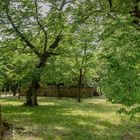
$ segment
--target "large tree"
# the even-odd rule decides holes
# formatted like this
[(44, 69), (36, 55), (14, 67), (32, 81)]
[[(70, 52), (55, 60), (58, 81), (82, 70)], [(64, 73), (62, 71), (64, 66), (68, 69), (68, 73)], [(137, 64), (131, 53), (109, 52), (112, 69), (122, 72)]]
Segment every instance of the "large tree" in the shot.
[[(3, 37), (7, 38), (4, 40), (11, 38), (16, 40), (18, 38), (21, 40), (22, 44), (23, 47), (24, 45), (24, 49), (30, 49), (31, 52), (33, 56), (36, 55), (37, 61), (35, 65), (35, 69), (36, 73), (32, 75), (32, 80), (29, 88), (27, 92), (27, 99), (25, 104), (28, 105), (37, 105), (37, 91), (40, 86), (39, 81), (40, 83), (40, 79), (41, 69), (45, 66), (47, 59), (56, 53), (52, 52), (57, 48), (62, 38), (62, 33), (64, 29), (66, 17), (65, 12), (69, 6), (70, 1), (66, 1), (66, 0), (54, 2), (55, 1), (44, 2), (46, 1), (40, 1), (38, 2), (37, 0), (33, 1), (15, 1), (9, 0), (2, 2), (3, 14), (1, 14), (4, 28), (7, 28), (3, 32), (9, 33)], [(43, 14), (42, 15), (41, 10), (44, 10)]]
[[(37, 105), (37, 92), (40, 86), (40, 79), (42, 71), (46, 64), (49, 58), (54, 55), (58, 55), (55, 52), (60, 44), (67, 34), (67, 30), (69, 26), (73, 25), (75, 31), (77, 27), (78, 29), (78, 24), (81, 24), (91, 16), (93, 12), (89, 10), (91, 10), (93, 6), (92, 1), (85, 1), (65, 0), (56, 1), (52, 0), (47, 1), (43, 0), (38, 1), (38, 0), (31, 1), (25, 0), (6, 0), (1, 3), (2, 8), (1, 9), (1, 15), (2, 23), (1, 21), (2, 31), (2, 39), (4, 42), (8, 40), (20, 40), (20, 43), (15, 45), (22, 47), (24, 50), (28, 50), (32, 54), (34, 63), (34, 74), (32, 74), (32, 79), (29, 88), (27, 92), (27, 99), (25, 105)], [(82, 7), (82, 9), (79, 8)]]

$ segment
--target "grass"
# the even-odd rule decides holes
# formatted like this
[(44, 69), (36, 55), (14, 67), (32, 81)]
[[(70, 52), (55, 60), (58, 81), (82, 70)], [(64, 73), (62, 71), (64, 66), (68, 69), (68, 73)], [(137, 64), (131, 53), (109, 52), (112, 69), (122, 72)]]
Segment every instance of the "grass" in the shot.
[(1, 101), (4, 118), (12, 124), (14, 128), (14, 140), (119, 140), (124, 139), (129, 140), (140, 140), (140, 114), (135, 121), (130, 120), (128, 116), (115, 114), (118, 108), (119, 110), (120, 105), (113, 104), (106, 102), (106, 99), (97, 98), (93, 98), (83, 99), (81, 103), (76, 102), (76, 100), (71, 98), (63, 98), (59, 99), (50, 97), (39, 97), (39, 106), (34, 108), (30, 107), (26, 107), (22, 106), (24, 98), (18, 100), (15, 98), (5, 98), (1, 99)]

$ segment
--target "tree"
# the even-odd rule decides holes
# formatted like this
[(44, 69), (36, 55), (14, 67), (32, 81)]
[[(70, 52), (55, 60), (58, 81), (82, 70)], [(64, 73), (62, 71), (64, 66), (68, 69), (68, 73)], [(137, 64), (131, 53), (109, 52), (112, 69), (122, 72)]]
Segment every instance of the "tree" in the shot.
[[(9, 0), (2, 2), (3, 14), (3, 27), (5, 22), (6, 25), (7, 31), (10, 35), (8, 36), (12, 35), (14, 39), (19, 38), (26, 49), (30, 49), (32, 53), (32, 55), (36, 55), (36, 57), (38, 60), (37, 64), (35, 64), (35, 68), (36, 74), (33, 75), (31, 83), (29, 88), (27, 92), (27, 99), (25, 104), (28, 105), (37, 105), (37, 91), (40, 86), (39, 81), (40, 83), (40, 77), (41, 69), (46, 66), (45, 65), (49, 57), (56, 54), (52, 52), (58, 47), (59, 43), (62, 38), (62, 30), (64, 26), (66, 18), (65, 17), (65, 12), (69, 6), (70, 1), (62, 0), (64, 1), (58, 2), (50, 1), (46, 3), (45, 1), (39, 2), (36, 0), (34, 2), (30, 1), (7, 1)], [(43, 3), (45, 3), (47, 8), (48, 8), (48, 13), (44, 13), (44, 15), (42, 15), (40, 11), (44, 9), (43, 8), (41, 9)], [(54, 23), (54, 25), (51, 24)], [(15, 14), (18, 13), (17, 15)]]
[[(34, 73), (32, 76), (32, 80), (29, 88), (27, 92), (27, 97), (25, 105), (37, 105), (37, 92), (41, 84), (39, 84), (42, 71), (46, 63), (51, 56), (58, 55), (53, 51), (56, 51), (59, 45), (61, 40), (67, 35), (68, 27), (73, 25), (73, 30), (76, 30), (79, 24), (80, 24), (90, 17), (91, 13), (90, 10), (93, 6), (92, 1), (86, 1), (80, 2), (82, 1), (67, 0), (55, 1), (51, 0), (47, 2), (45, 0), (39, 1), (35, 0), (34, 2), (32, 1), (21, 0), (21, 1), (17, 0), (15, 1), (11, 0), (7, 0), (2, 3), (1, 15), (2, 19), (2, 38), (9, 38), (15, 40), (19, 39), (22, 42), (20, 43), (21, 47), (29, 51), (32, 55), (36, 61), (34, 68)], [(83, 6), (82, 10), (79, 8)], [(85, 11), (89, 11), (86, 13), (85, 15)], [(43, 15), (42, 11), (43, 9)]]
[[(120, 0), (117, 4), (116, 0), (112, 5), (114, 11), (110, 12), (109, 18), (105, 24), (106, 26), (103, 33), (102, 34), (102, 44), (100, 47), (100, 53), (101, 51), (100, 59), (103, 60), (104, 75), (103, 79), (104, 85), (103, 83), (104, 91), (108, 99), (112, 102), (115, 103), (120, 103), (126, 106), (127, 107), (132, 107), (130, 108), (124, 108), (119, 111), (133, 116), (135, 113), (139, 112), (140, 97), (139, 95), (140, 87), (139, 82), (140, 84), (139, 71), (139, 57), (140, 59), (139, 50), (139, 45), (140, 41), (139, 36), (140, 36), (139, 31), (139, 17), (135, 18), (135, 16), (130, 15), (131, 8), (132, 9), (134, 9), (138, 6), (136, 5), (140, 2), (134, 4), (135, 0), (130, 2), (124, 1), (124, 5), (119, 6)], [(136, 19), (137, 23), (134, 22)]]
[(78, 90), (77, 93), (77, 101), (80, 102), (81, 100), (81, 86), (83, 86), (89, 82), (85, 81), (88, 79), (92, 79), (90, 78), (94, 76), (92, 74), (93, 62), (92, 64), (93, 58), (93, 53), (95, 49), (95, 47), (93, 43), (94, 38), (93, 37), (93, 33), (92, 29), (90, 25), (86, 26), (86, 24), (82, 24), (84, 25), (80, 26), (78, 31), (75, 31), (69, 39), (70, 40), (69, 45), (72, 47), (67, 48), (67, 52), (66, 57), (68, 65), (69, 63), (69, 67), (71, 74), (72, 83), (76, 85)]

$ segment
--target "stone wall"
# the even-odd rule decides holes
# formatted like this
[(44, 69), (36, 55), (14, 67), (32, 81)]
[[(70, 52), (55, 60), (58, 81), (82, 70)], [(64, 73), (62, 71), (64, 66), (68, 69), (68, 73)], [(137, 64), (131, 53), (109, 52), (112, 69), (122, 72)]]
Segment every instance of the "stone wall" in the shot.
[[(56, 97), (58, 96), (58, 87), (56, 86), (49, 86), (45, 88), (43, 87), (40, 88), (38, 94), (39, 96), (43, 96)], [(75, 97), (77, 96), (78, 88), (76, 87), (65, 86), (61, 86), (59, 90), (60, 92), (61, 97)], [(81, 87), (81, 97), (86, 97), (99, 96), (99, 94), (96, 90), (95, 88), (89, 87)], [(25, 95), (25, 92), (22, 92), (22, 95)]]

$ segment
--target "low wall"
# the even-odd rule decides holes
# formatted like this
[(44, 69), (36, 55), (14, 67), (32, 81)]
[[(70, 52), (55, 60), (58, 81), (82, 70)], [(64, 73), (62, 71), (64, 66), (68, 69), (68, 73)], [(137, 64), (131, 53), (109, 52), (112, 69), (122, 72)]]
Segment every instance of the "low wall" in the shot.
[[(38, 92), (38, 95), (41, 96), (57, 97), (58, 95), (58, 87), (56, 86), (49, 86), (45, 88), (43, 87), (41, 87)], [(76, 97), (78, 92), (78, 88), (76, 87), (61, 86), (59, 89), (60, 96), (63, 97)], [(99, 94), (96, 90), (95, 88), (89, 87), (81, 87), (81, 97), (86, 97), (99, 96)], [(22, 95), (25, 95), (25, 92), (22, 92)]]

